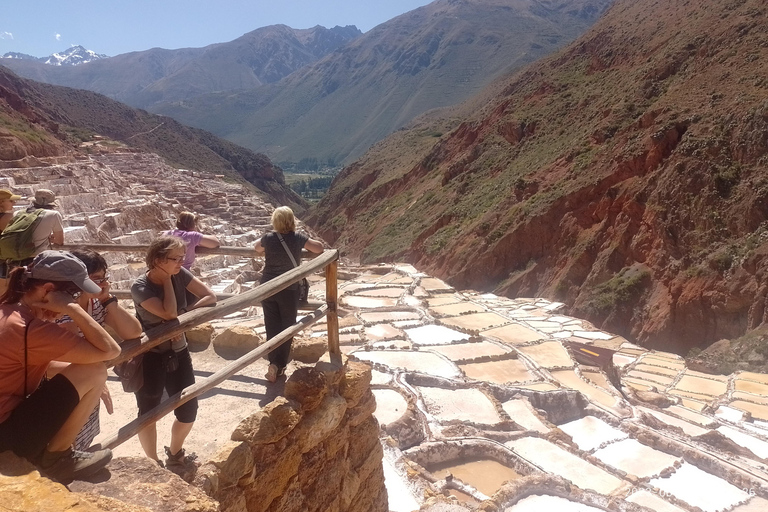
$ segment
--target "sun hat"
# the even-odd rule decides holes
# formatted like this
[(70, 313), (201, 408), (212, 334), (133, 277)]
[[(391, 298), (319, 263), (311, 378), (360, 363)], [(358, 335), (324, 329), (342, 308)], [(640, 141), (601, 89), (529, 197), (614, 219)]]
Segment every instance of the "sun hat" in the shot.
[(100, 293), (102, 288), (89, 278), (85, 264), (73, 255), (67, 252), (61, 251), (47, 250), (36, 256), (31, 264), (29, 270), (32, 278), (49, 281), (68, 281), (74, 283), (82, 290), (89, 293)]
[(22, 198), (20, 195), (13, 194), (10, 190), (4, 189), (0, 189), (0, 200), (7, 200), (16, 201)]
[(36, 206), (44, 207), (49, 205), (57, 207), (56, 198), (54, 192), (48, 189), (38, 189), (35, 193), (34, 198), (31, 198), (33, 202)]

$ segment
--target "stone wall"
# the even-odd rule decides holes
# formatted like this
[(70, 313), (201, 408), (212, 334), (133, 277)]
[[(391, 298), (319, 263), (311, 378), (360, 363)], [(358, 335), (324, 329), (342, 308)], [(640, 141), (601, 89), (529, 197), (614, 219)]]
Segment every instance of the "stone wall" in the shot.
[(220, 502), (222, 512), (301, 512), (324, 511), (353, 512), (386, 512), (388, 508), (378, 424), (373, 415), (375, 400), (370, 388), (371, 368), (365, 364), (348, 362), (341, 366), (330, 363), (326, 361), (294, 372), (286, 383), (283, 395), (241, 422), (227, 445), (210, 461), (199, 469), (195, 483)]

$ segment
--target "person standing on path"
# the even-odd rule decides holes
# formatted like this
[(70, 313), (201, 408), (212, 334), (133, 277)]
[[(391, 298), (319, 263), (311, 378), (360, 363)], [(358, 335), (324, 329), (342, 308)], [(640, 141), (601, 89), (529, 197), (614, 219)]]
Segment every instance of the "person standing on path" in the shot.
[[(322, 242), (310, 238), (304, 234), (295, 232), (296, 223), (293, 211), (288, 206), (281, 206), (274, 211), (271, 217), (273, 231), (264, 235), (255, 245), (256, 253), (265, 255), (265, 264), (262, 274), (261, 284), (265, 283), (293, 269), (294, 265), (286, 250), (290, 250), (294, 260), (300, 262), (302, 249), (317, 253), (323, 252)], [(270, 297), (262, 302), (267, 339), (271, 339), (296, 322), (299, 302), (299, 282), (294, 284)], [(268, 358), (270, 363), (265, 378), (271, 383), (276, 382), (277, 378), (284, 375), (289, 360), (292, 338), (269, 353)]]

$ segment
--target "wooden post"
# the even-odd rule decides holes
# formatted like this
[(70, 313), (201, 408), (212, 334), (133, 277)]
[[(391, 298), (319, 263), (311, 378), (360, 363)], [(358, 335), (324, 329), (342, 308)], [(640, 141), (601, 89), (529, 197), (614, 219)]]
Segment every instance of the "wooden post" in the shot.
[(312, 325), (326, 314), (327, 307), (323, 306), (311, 314), (306, 316), (290, 327), (271, 339), (218, 371), (207, 378), (188, 387), (171, 397), (143, 415), (125, 425), (89, 450), (94, 450), (102, 448), (115, 448), (135, 435), (138, 431), (155, 422), (181, 405), (213, 388), (286, 341), (302, 330)]
[(328, 348), (331, 357), (331, 361), (336, 361), (340, 362), (339, 327), (337, 301), (338, 303), (338, 285), (337, 281), (338, 269), (338, 260), (334, 260), (328, 264), (325, 270), (326, 290), (326, 302), (328, 306), (327, 323)]

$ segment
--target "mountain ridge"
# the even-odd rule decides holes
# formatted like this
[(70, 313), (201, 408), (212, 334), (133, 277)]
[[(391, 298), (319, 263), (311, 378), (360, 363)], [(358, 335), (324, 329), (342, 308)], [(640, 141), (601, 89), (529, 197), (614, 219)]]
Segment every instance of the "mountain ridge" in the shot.
[(216, 91), (226, 91), (254, 87), (275, 81), (326, 54), (345, 42), (358, 36), (361, 32), (354, 26), (327, 28), (317, 26), (307, 29), (293, 29), (284, 25), (272, 25), (254, 30), (228, 42), (212, 44), (201, 48), (184, 48), (173, 50), (158, 48), (127, 53), (77, 66), (46, 66), (39, 62), (13, 59), (0, 61), (19, 75), (41, 82), (93, 91), (136, 107), (147, 109), (157, 102), (182, 100), (195, 95)]
[(493, 79), (554, 50), (586, 29), (612, 1), (608, 0), (547, 1), (521, 0), (438, 0), (385, 22), (326, 57), (285, 77), (279, 84), (233, 94), (211, 94), (173, 104), (158, 105), (155, 111), (216, 133), (245, 146), (264, 152), (277, 161), (297, 161), (310, 156), (334, 164), (357, 157), (378, 140), (401, 127), (424, 111), (457, 103), (478, 92)]
[[(302, 212), (307, 203), (286, 186), (281, 168), (273, 165), (265, 155), (255, 153), (201, 130), (184, 126), (176, 121), (133, 108), (92, 92), (39, 83), (19, 77), (5, 67), (0, 66), (0, 158), (2, 165), (10, 167), (25, 167), (31, 165), (42, 165), (39, 159), (50, 158), (70, 159), (94, 150), (107, 150), (119, 141), (120, 145), (158, 154), (170, 164), (179, 167), (228, 174), (231, 178), (246, 181), (270, 196), (272, 201), (289, 205)], [(96, 135), (112, 139), (96, 148), (83, 146), (82, 142), (92, 142)]]

